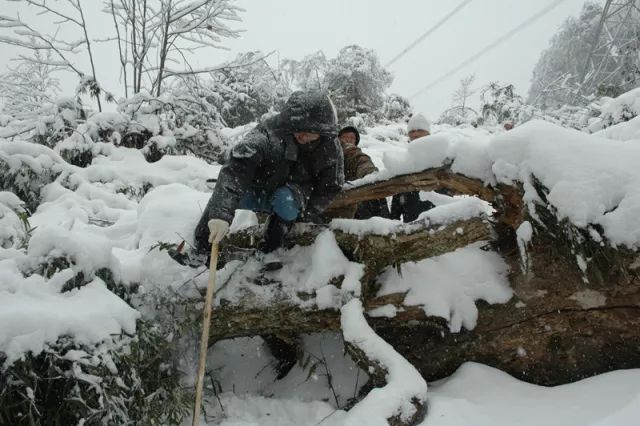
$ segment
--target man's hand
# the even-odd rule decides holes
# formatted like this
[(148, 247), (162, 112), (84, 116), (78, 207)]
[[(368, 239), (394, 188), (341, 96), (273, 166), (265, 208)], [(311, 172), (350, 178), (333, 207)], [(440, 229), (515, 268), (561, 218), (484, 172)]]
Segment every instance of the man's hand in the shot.
[(222, 240), (227, 233), (229, 228), (229, 223), (223, 220), (219, 219), (211, 219), (208, 223), (208, 227), (210, 232), (209, 237), (209, 242), (213, 244), (213, 243), (217, 244)]

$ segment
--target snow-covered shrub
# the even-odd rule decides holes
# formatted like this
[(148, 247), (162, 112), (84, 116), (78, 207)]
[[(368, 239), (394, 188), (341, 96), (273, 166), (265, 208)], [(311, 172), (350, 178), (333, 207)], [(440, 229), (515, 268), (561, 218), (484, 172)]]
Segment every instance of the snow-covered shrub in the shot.
[(218, 161), (224, 154), (229, 144), (219, 130), (222, 126), (221, 116), (216, 108), (204, 98), (182, 91), (178, 86), (174, 92), (158, 98), (140, 93), (120, 103), (119, 110), (128, 120), (126, 129), (121, 132), (120, 144), (127, 147), (141, 149), (149, 162), (158, 161), (164, 154), (188, 154), (210, 161)]
[(43, 187), (56, 179), (68, 166), (60, 156), (47, 147), (22, 141), (9, 142), (0, 140), (0, 190), (12, 192), (22, 201), (30, 211), (35, 211), (41, 199), (40, 191)]
[(26, 237), (30, 230), (26, 212), (23, 207), (23, 203), (16, 195), (11, 192), (5, 191), (0, 191), (0, 247), (7, 248), (19, 246), (23, 245)]
[(594, 121), (589, 127), (590, 132), (595, 132), (620, 123), (628, 121), (640, 115), (640, 88), (636, 88), (625, 93), (615, 98), (602, 98), (597, 106), (601, 113), (599, 119)]
[(174, 360), (174, 343), (170, 336), (178, 331), (151, 322), (139, 321), (136, 334), (132, 336), (124, 334), (113, 336), (107, 341), (96, 345), (80, 345), (73, 338), (63, 336), (36, 355), (29, 353), (8, 367), (0, 357), (0, 424), (39, 424), (44, 418), (48, 424), (70, 425), (77, 424), (100, 424), (107, 425), (144, 424), (153, 425), (178, 424), (189, 412), (191, 405), (191, 391), (181, 386), (181, 374)]
[(330, 61), (325, 80), (326, 87), (337, 110), (339, 122), (344, 122), (347, 118), (359, 113), (372, 113), (382, 109), (384, 102), (384, 92), (392, 83), (393, 77), (380, 63), (375, 51), (354, 45), (342, 48), (335, 60)]
[(2, 117), (0, 132), (0, 137), (10, 139), (19, 138), (32, 141), (53, 148), (60, 141), (71, 135), (78, 125), (86, 120), (86, 112), (77, 98), (62, 97), (50, 102), (44, 102), (33, 110), (16, 111)]
[(379, 122), (375, 114), (364, 114), (356, 113), (356, 114), (345, 119), (341, 126), (352, 126), (358, 129), (363, 129), (366, 127), (371, 127), (375, 125), (375, 124)]
[(396, 94), (391, 94), (386, 96), (382, 107), (381, 114), (383, 119), (394, 122), (406, 120), (412, 115), (412, 108), (408, 99)]
[(292, 91), (281, 80), (276, 73), (263, 58), (265, 55), (259, 51), (240, 53), (229, 66), (211, 74), (211, 78), (207, 80), (202, 80), (190, 87), (191, 91), (200, 91), (203, 97), (218, 110), (225, 124), (230, 127), (236, 127), (256, 121), (263, 115), (273, 108), (280, 109)]
[(481, 103), (480, 110), (484, 124), (501, 124), (508, 121), (514, 124), (518, 119), (523, 106), (523, 99), (516, 93), (513, 84), (502, 85), (498, 82), (491, 82), (481, 90)]

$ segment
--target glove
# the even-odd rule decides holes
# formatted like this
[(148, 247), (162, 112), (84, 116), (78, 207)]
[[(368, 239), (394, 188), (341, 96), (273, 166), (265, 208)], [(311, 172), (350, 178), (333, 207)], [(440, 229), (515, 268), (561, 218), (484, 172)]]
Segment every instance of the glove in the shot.
[(224, 237), (227, 233), (229, 228), (229, 223), (223, 220), (219, 219), (211, 219), (208, 223), (208, 227), (210, 232), (208, 241), (213, 244), (214, 243), (219, 243)]

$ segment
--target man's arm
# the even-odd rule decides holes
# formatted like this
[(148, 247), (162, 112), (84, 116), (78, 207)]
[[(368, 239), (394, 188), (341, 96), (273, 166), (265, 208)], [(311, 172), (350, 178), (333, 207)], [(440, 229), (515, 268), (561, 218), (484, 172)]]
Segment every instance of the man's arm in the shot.
[(195, 231), (195, 239), (197, 247), (201, 249), (208, 247), (208, 223), (210, 219), (220, 219), (231, 223), (242, 196), (249, 187), (255, 176), (257, 168), (264, 156), (264, 148), (267, 137), (260, 129), (253, 129), (242, 141), (232, 148), (229, 160), (221, 169), (214, 189)]
[(378, 169), (373, 163), (368, 155), (364, 153), (358, 148), (356, 168), (356, 175), (357, 179), (363, 178), (365, 176), (378, 171)]
[(311, 220), (316, 219), (321, 215), (335, 197), (342, 191), (342, 187), (344, 183), (344, 168), (342, 150), (336, 138), (334, 141), (326, 142), (331, 144), (323, 155), (329, 156), (325, 160), (325, 166), (318, 172), (306, 207), (305, 216)]

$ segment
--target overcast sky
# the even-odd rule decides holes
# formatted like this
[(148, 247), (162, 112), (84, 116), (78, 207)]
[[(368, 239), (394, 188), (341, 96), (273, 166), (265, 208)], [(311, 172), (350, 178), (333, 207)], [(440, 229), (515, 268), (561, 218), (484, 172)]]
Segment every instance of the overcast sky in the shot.
[[(321, 49), (330, 59), (345, 45), (355, 44), (374, 49), (384, 64), (455, 8), (463, 0), (398, 0), (394, 2), (378, 0), (237, 0), (246, 11), (241, 14), (243, 21), (234, 25), (246, 31), (238, 38), (225, 43), (230, 50), (202, 52), (196, 61), (201, 65), (211, 66), (234, 57), (237, 53), (252, 50), (277, 51), (281, 58), (299, 58)], [(390, 91), (409, 97), (529, 18), (555, 0), (473, 0), (456, 15), (389, 68), (395, 78)], [(460, 78), (475, 73), (477, 89), (492, 80), (513, 83), (520, 94), (526, 95), (533, 68), (540, 54), (548, 45), (550, 38), (568, 16), (578, 14), (585, 0), (565, 0), (549, 13), (476, 61), (423, 94), (411, 99), (416, 110), (425, 112), (434, 119), (450, 105), (452, 93), (458, 85)], [(98, 47), (98, 77), (104, 86), (119, 94), (117, 51), (105, 44)], [(104, 37), (112, 35), (114, 31), (108, 16), (100, 14), (101, 2), (97, 0), (85, 1), (86, 6), (93, 9), (88, 18), (92, 23), (90, 29), (92, 37)], [(3, 15), (20, 10), (23, 16), (28, 16), (28, 10), (13, 1), (3, 0)], [(2, 64), (18, 52), (15, 48), (0, 45), (3, 53)], [(66, 85), (76, 84), (69, 79)]]

